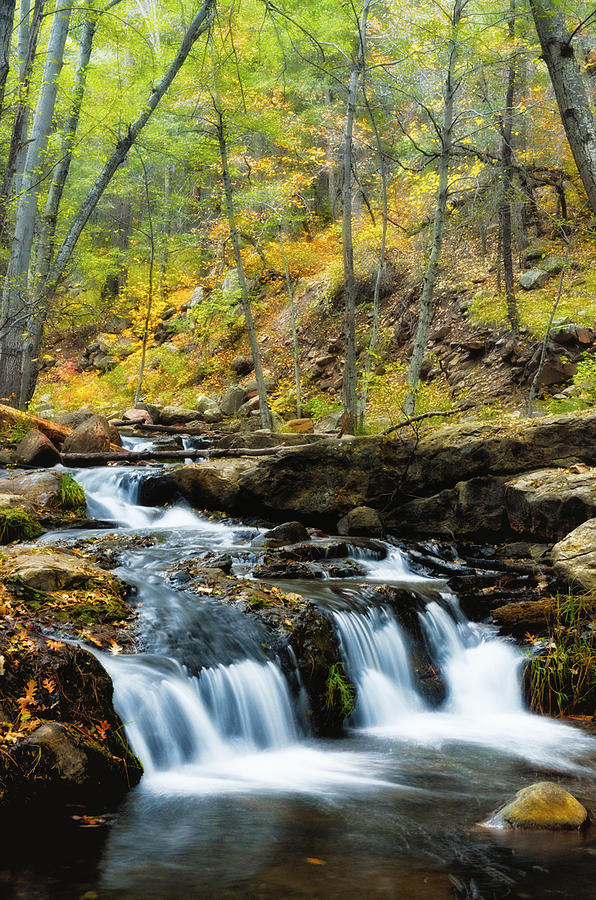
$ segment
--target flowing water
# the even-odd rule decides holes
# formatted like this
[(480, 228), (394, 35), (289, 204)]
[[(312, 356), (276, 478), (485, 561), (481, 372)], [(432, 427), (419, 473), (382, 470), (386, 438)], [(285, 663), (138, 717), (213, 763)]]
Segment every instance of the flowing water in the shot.
[[(310, 735), (304, 710), (276, 660), (264, 656), (264, 628), (247, 616), (210, 598), (172, 589), (164, 580), (173, 563), (211, 551), (230, 553), (240, 574), (250, 570), (256, 529), (206, 519), (182, 504), (162, 510), (138, 506), (138, 489), (147, 469), (85, 469), (76, 475), (86, 489), (90, 516), (107, 521), (117, 532), (155, 535), (156, 545), (130, 551), (119, 574), (136, 586), (143, 653), (129, 656), (97, 655), (114, 682), (114, 703), (125, 724), (127, 737), (146, 769), (140, 785), (127, 797), (109, 829), (46, 841), (52, 851), (15, 859), (14, 896), (129, 898), (407, 898), (594, 897), (593, 872), (596, 844), (593, 834), (515, 835), (478, 826), (511, 794), (535, 780), (559, 780), (596, 806), (593, 766), (596, 756), (596, 739), (567, 725), (530, 714), (523, 705), (520, 685), (521, 651), (489, 627), (468, 622), (444, 586), (411, 573), (405, 557), (391, 546), (383, 560), (373, 551), (353, 550), (368, 574), (363, 578), (282, 584), (311, 598), (334, 622), (346, 671), (357, 688), (357, 704), (342, 740), (316, 740)], [(419, 614), (421, 636), (446, 689), (440, 706), (430, 704), (417, 683), (411, 643), (390, 609), (369, 605), (366, 583), (406, 585), (424, 599)], [(86, 530), (45, 536), (52, 543), (107, 533)]]

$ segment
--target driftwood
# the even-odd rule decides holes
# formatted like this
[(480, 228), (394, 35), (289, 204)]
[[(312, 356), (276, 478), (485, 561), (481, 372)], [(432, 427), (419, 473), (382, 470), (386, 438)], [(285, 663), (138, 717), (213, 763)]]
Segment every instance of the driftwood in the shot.
[(120, 463), (133, 464), (137, 462), (216, 458), (259, 457), (278, 454), (281, 450), (287, 450), (287, 447), (253, 449), (249, 448), (222, 449), (174, 450), (170, 451), (164, 450), (129, 451), (97, 453), (65, 453), (61, 455), (61, 462), (68, 467), (85, 467), (110, 463)]
[(156, 424), (148, 424), (124, 422), (116, 422), (115, 424), (120, 427), (127, 425), (139, 430), (145, 431), (149, 433), (155, 433), (172, 434), (194, 436), (208, 436), (209, 432), (205, 429), (193, 428), (186, 428), (183, 426), (172, 426)]
[[(72, 434), (73, 429), (67, 426), (62, 425), (19, 410), (12, 407), (0, 404), (0, 421), (4, 421), (17, 425), (21, 425), (29, 430), (36, 429), (42, 433), (52, 441), (57, 444), (62, 444), (67, 437)], [(110, 443), (110, 449), (113, 453), (119, 451), (125, 453), (129, 453), (114, 443)]]

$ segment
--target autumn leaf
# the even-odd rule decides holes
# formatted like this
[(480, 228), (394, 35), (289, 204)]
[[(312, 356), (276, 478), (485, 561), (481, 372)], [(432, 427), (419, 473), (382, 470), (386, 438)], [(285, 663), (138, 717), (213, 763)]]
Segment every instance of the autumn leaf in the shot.
[(22, 712), (25, 712), (29, 706), (35, 706), (37, 702), (35, 696), (37, 690), (37, 686), (35, 680), (30, 680), (27, 684), (26, 693), (16, 701)]
[(46, 643), (49, 650), (56, 652), (60, 650), (65, 646), (63, 642), (57, 641), (51, 639), (47, 639)]
[(43, 680), (43, 686), (48, 693), (52, 693), (54, 691), (55, 687), (55, 682), (51, 679), (47, 678)]

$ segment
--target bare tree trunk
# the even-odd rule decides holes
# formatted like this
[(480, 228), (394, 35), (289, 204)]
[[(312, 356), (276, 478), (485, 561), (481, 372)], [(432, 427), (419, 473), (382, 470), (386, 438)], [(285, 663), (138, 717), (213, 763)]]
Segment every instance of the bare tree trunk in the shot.
[(424, 278), (418, 323), (407, 380), (408, 390), (404, 403), (404, 413), (409, 417), (413, 415), (416, 407), (416, 392), (418, 387), (424, 354), (434, 306), (434, 289), (439, 267), (448, 194), (448, 178), (452, 147), (452, 139), (454, 100), (459, 84), (455, 79), (455, 69), (458, 53), (458, 28), (467, 0), (455, 0), (451, 20), (451, 35), (449, 44), (447, 72), (444, 87), (444, 104), (441, 134), (441, 153), (438, 173), (439, 179), (433, 225), (432, 242)]
[[(328, 184), (330, 214), (333, 222), (337, 217), (337, 175), (334, 155), (333, 136), (333, 130), (330, 126), (327, 130), (327, 162)], [(325, 93), (325, 97), (328, 108), (331, 110), (332, 102), (332, 93), (328, 88)]]
[(21, 383), (23, 348), (23, 334), (30, 309), (28, 290), (28, 276), (37, 211), (41, 168), (48, 137), (50, 132), (57, 93), (57, 80), (62, 67), (65, 46), (73, 0), (57, 0), (52, 26), (48, 42), (40, 92), (36, 108), (17, 208), (12, 246), (3, 290), (0, 328), (5, 329), (0, 354), (0, 394), (13, 405), (22, 404)]
[(0, 0), (0, 120), (2, 116), (5, 88), (10, 66), (10, 49), (15, 9), (15, 0)]
[(596, 126), (585, 87), (571, 43), (572, 37), (567, 29), (559, 5), (549, 0), (530, 0), (530, 5), (542, 51), (542, 56), (546, 63), (555, 93), (562, 121), (592, 212), (596, 215)]
[(216, 126), (222, 169), (222, 175), (230, 235), (233, 249), (241, 295), (241, 299), (248, 337), (254, 368), (258, 394), (260, 414), (262, 427), (266, 429), (272, 429), (272, 418), (268, 404), (265, 384), (249, 294), (240, 247), (239, 235), (236, 223), (232, 186), (229, 167), (227, 145), (223, 112), (217, 88), (217, 80), (214, 75), (214, 103), (217, 120)]
[(361, 76), (365, 66), (366, 52), (366, 30), (368, 14), (372, 0), (364, 0), (358, 27), (358, 43), (349, 81), (343, 141), (343, 186), (342, 237), (345, 295), (345, 355), (343, 379), (343, 399), (345, 423), (344, 433), (354, 433), (358, 411), (356, 357), (355, 318), (356, 301), (353, 250), (352, 215), (353, 128), (356, 99)]
[[(216, 0), (204, 0), (203, 4), (188, 27), (172, 62), (143, 106), (137, 119), (127, 127), (125, 136), (120, 139), (73, 219), (70, 228), (57, 252), (46, 278), (35, 301), (37, 306), (36, 312), (43, 327), (47, 313), (47, 304), (62, 277), (83, 229), (115, 173), (126, 157), (184, 63), (197, 38), (208, 29)], [(5, 319), (0, 334), (0, 349), (9, 348), (9, 354), (18, 359), (19, 370), (21, 351), (15, 353), (12, 348), (19, 342), (26, 316), (22, 315)], [(0, 394), (6, 393), (4, 374), (0, 358)], [(19, 371), (19, 385), (17, 393), (21, 393), (21, 374)], [(16, 381), (7, 369), (6, 377)], [(31, 385), (26, 385), (26, 389), (31, 391)], [(6, 381), (7, 388), (12, 386)]]
[(299, 347), (296, 322), (296, 313), (294, 299), (294, 292), (291, 280), (283, 239), (283, 228), (280, 222), (279, 229), (279, 239), (286, 280), (287, 289), (290, 306), (290, 314), (292, 339), (296, 397), (296, 412), (297, 418), (301, 418), (302, 412)]
[(32, 71), (35, 58), (43, 8), (45, 0), (36, 0), (32, 16), (30, 16), (30, 0), (21, 0), (18, 33), (19, 78), (17, 94), (18, 98), (13, 123), (5, 171), (0, 189), (0, 235), (2, 242), (6, 243), (8, 228), (7, 204), (13, 192), (16, 174), (22, 175), (26, 154), (29, 113), (29, 94)]
[(164, 178), (164, 202), (166, 218), (165, 226), (163, 232), (163, 243), (160, 263), (159, 282), (159, 293), (163, 300), (166, 298), (168, 291), (166, 279), (169, 256), (169, 242), (172, 234), (173, 218), (173, 214), (170, 205), (171, 201), (172, 185), (176, 170), (176, 163), (167, 163)]
[(150, 319), (153, 301), (153, 278), (155, 254), (155, 245), (153, 223), (151, 208), (151, 201), (149, 193), (149, 185), (146, 167), (142, 156), (139, 152), (139, 158), (143, 169), (145, 193), (149, 226), (150, 248), (148, 294), (146, 312), (144, 323), (142, 345), (142, 351), (137, 384), (134, 400), (135, 408), (141, 400), (144, 371)]
[(359, 419), (360, 428), (364, 426), (368, 394), (370, 374), (379, 331), (379, 314), (380, 290), (385, 261), (388, 218), (388, 207), (387, 186), (386, 165), (378, 127), (367, 96), (365, 85), (363, 83), (363, 93), (370, 120), (374, 131), (381, 176), (382, 230), (381, 244), (373, 300), (373, 326), (363, 376), (360, 400)]
[[(516, 75), (516, 52), (514, 48), (509, 58), (505, 111), (501, 125), (501, 165), (502, 193), (500, 209), (504, 282), (508, 321), (513, 332), (519, 332), (519, 318), (513, 280), (512, 221), (513, 179), (512, 151), (513, 109)], [(515, 33), (515, 0), (510, 0), (508, 27), (509, 40), (513, 41)]]

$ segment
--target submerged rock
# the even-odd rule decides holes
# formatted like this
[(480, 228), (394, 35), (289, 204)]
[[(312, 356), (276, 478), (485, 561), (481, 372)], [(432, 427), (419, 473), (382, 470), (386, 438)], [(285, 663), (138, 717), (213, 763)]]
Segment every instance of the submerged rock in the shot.
[(512, 800), (496, 813), (493, 820), (496, 824), (501, 822), (513, 828), (526, 829), (549, 829), (554, 830), (577, 829), (587, 824), (589, 820), (588, 812), (582, 804), (561, 786), (552, 782), (539, 782), (519, 791)]

